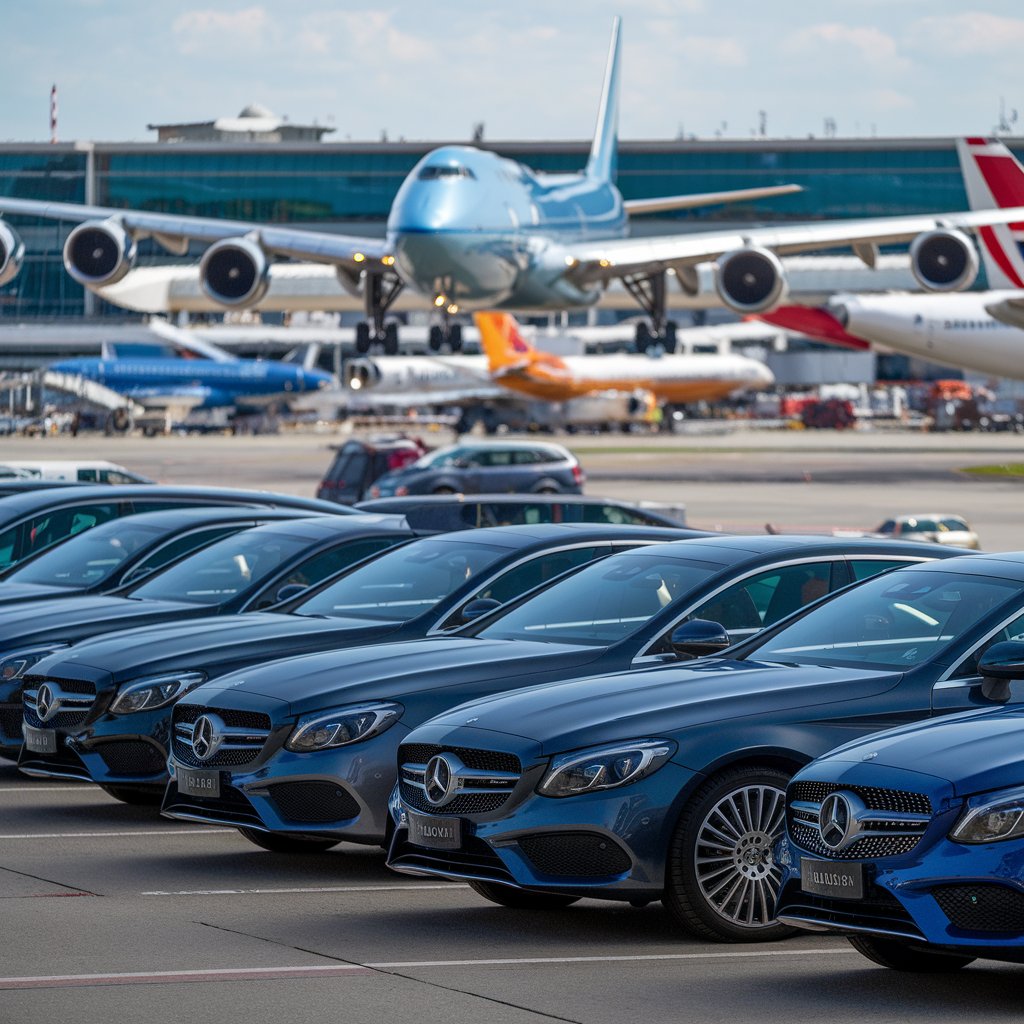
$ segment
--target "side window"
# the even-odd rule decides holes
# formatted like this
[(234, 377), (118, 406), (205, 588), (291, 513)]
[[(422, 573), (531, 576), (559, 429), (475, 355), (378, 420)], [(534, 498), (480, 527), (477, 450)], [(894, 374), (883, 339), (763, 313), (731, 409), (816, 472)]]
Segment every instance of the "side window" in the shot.
[(536, 505), (525, 502), (491, 502), (487, 507), (489, 514), (489, 525), (497, 526), (547, 523), (561, 521), (552, 515), (554, 506), (545, 503)]
[(20, 537), (23, 525), (17, 524), (0, 533), (0, 569), (4, 569), (13, 564), (18, 560), (20, 553)]
[(512, 462), (516, 465), (532, 465), (542, 461), (537, 451), (528, 449), (524, 450), (517, 450), (512, 453)]
[(651, 525), (650, 520), (644, 516), (618, 506), (610, 505), (587, 504), (580, 506), (583, 522), (618, 524)]
[(915, 564), (906, 560), (874, 559), (850, 559), (848, 562), (853, 576), (853, 580), (858, 582), (880, 573), (904, 566)]
[(511, 465), (513, 453), (510, 451), (501, 449), (488, 451), (478, 453), (476, 457), (479, 464), (485, 467), (492, 468), (503, 468)]
[(967, 523), (963, 520), (956, 518), (951, 517), (940, 520), (940, 530), (946, 531), (959, 532), (964, 532), (969, 530)]
[(29, 548), (33, 553), (117, 517), (119, 511), (117, 503), (86, 505), (62, 509), (57, 509), (38, 516), (29, 522), (27, 539)]
[(106, 480), (101, 481), (98, 471), (95, 469), (79, 469), (77, 472), (77, 478), (79, 481), (94, 482), (106, 482)]
[(172, 540), (152, 552), (130, 569), (122, 579), (122, 583), (139, 580), (144, 576), (175, 562), (220, 538), (244, 529), (247, 524), (224, 524), (213, 528), (195, 531)]
[(276, 580), (252, 601), (249, 606), (257, 610), (277, 603), (277, 595), (283, 587), (295, 584), (310, 586), (362, 560), (386, 549), (408, 538), (397, 536), (373, 538), (341, 545), (331, 550), (320, 552), (292, 570), (286, 578)]
[(978, 663), (982, 655), (994, 644), (1007, 640), (1024, 640), (1024, 610), (1020, 614), (988, 640), (979, 645), (964, 659), (949, 678), (956, 679), (972, 678), (978, 675)]

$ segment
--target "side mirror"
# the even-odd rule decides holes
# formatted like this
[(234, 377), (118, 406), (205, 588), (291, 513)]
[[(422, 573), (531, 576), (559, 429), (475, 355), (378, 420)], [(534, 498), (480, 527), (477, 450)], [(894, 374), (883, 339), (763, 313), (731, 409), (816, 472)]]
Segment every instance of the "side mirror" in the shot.
[(279, 603), (294, 598), (308, 589), (306, 585), (295, 583), (283, 585), (276, 593), (274, 603)]
[(674, 629), (670, 638), (670, 644), (675, 654), (681, 658), (697, 658), (716, 654), (730, 646), (732, 641), (727, 630), (720, 623), (701, 619), (692, 619)]
[(501, 606), (501, 602), (491, 598), (477, 598), (469, 602), (462, 608), (460, 613), (462, 622), (464, 624), (488, 614)]
[(982, 692), (984, 697), (995, 702), (1004, 703), (1010, 699), (1010, 681), (1024, 679), (1024, 642), (1016, 641), (1003, 641), (993, 645), (982, 655), (978, 665), (978, 672), (983, 678)]

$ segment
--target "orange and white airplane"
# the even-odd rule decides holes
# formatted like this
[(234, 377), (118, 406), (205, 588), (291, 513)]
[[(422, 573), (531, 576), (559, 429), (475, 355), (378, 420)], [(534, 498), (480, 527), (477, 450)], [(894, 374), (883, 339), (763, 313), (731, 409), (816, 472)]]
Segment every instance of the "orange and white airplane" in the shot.
[(679, 403), (720, 399), (742, 390), (761, 390), (774, 384), (773, 374), (765, 364), (749, 357), (727, 354), (648, 355), (644, 354), (601, 354), (560, 357), (537, 349), (524, 338), (514, 317), (503, 312), (482, 312), (473, 314), (492, 381), (506, 388), (536, 398), (559, 402), (602, 391), (649, 392), (658, 402)]

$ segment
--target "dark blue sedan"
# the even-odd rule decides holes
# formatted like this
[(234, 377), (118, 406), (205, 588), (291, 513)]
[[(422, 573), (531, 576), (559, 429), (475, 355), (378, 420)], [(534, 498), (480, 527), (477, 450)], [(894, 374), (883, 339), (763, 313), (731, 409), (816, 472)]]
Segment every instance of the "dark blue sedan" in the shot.
[(978, 657), (993, 640), (1024, 631), (1024, 554), (964, 557), (896, 570), (824, 601), (717, 658), (537, 687), (463, 705), (410, 732), (399, 749), (401, 805), (389, 863), (398, 870), (467, 879), (484, 897), (509, 906), (565, 905), (586, 896), (642, 903), (661, 899), (679, 924), (698, 935), (723, 941), (753, 941), (779, 937), (791, 931), (774, 919), (781, 872), (771, 853), (782, 832), (787, 781), (805, 763), (846, 740), (901, 723), (993, 703), (995, 699), (978, 673)]
[[(743, 636), (854, 578), (943, 552), (935, 548), (873, 540), (843, 541), (819, 537), (705, 537), (618, 553), (590, 564), (449, 637), (339, 651), (280, 661), (224, 677), (198, 688), (174, 710), (170, 781), (163, 809), (170, 816), (238, 826), (250, 840), (275, 851), (307, 850), (345, 840), (375, 844), (384, 841), (387, 829), (387, 800), (395, 780), (395, 755), (409, 730), (441, 711), (471, 698), (609, 669), (662, 664), (708, 649), (703, 626), (686, 621), (698, 615), (716, 616)], [(346, 614), (373, 619), (382, 611), (367, 599)], [(724, 647), (722, 626), (711, 640)]]

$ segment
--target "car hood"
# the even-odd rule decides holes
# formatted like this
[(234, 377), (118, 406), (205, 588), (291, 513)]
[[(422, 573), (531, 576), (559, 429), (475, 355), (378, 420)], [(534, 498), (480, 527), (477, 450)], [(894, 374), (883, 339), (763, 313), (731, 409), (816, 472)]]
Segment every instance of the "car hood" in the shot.
[(7, 582), (0, 584), (0, 604), (8, 604), (16, 602), (56, 598), (79, 595), (80, 590), (43, 584)]
[(260, 694), (289, 702), (292, 715), (362, 700), (373, 699), (400, 699), (408, 695), (455, 686), (483, 679), (498, 688), (501, 679), (537, 673), (552, 663), (569, 670), (598, 656), (603, 649), (537, 642), (480, 639), (472, 637), (439, 637), (296, 657), (229, 674), (198, 687), (189, 697), (189, 702), (229, 706), (235, 692)]
[[(408, 742), (447, 743), (465, 746), (480, 746), (475, 730), (522, 737), (526, 757), (537, 757), (609, 742), (644, 737), (669, 737), (708, 723), (719, 723), (740, 715), (748, 717), (870, 696), (887, 690), (898, 683), (901, 674), (830, 667), (800, 666), (706, 658), (684, 669), (674, 665), (586, 678), (530, 688), (468, 703), (435, 718), (411, 734)], [(685, 743), (675, 759), (685, 764)]]
[[(323, 618), (264, 612), (254, 612), (238, 615), (204, 617), (181, 623), (167, 621), (141, 627), (124, 629), (76, 644), (72, 653), (52, 655), (43, 668), (52, 675), (75, 675), (71, 663), (102, 669), (110, 673), (116, 683), (148, 673), (176, 670), (200, 671), (227, 665), (231, 667), (309, 652), (374, 642), (394, 632), (402, 623), (368, 623), (365, 619)], [(69, 671), (61, 672), (65, 663)]]
[(955, 795), (962, 796), (1024, 784), (1024, 707), (1018, 706), (983, 709), (938, 719), (933, 719), (881, 733), (842, 747), (805, 770), (809, 776), (818, 765), (825, 769), (851, 763), (864, 764), (856, 781), (846, 772), (852, 782), (870, 779), (869, 785), (888, 785), (882, 781), (886, 769), (914, 772), (949, 782)]

